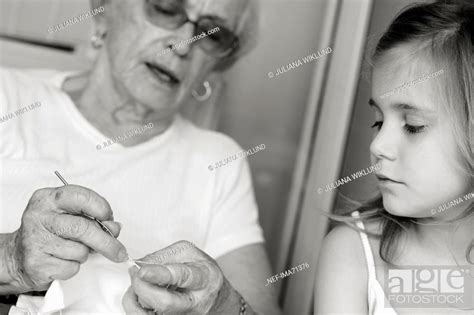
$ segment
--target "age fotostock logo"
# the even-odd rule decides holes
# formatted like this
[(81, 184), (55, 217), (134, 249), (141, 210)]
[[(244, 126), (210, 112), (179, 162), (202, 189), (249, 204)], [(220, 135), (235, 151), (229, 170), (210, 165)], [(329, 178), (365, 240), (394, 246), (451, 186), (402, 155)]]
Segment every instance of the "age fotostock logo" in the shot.
[(409, 266), (405, 267), (385, 269), (384, 275), (385, 279), (384, 286), (388, 301), (392, 307), (403, 308), (467, 308), (472, 307), (474, 298), (472, 266)]

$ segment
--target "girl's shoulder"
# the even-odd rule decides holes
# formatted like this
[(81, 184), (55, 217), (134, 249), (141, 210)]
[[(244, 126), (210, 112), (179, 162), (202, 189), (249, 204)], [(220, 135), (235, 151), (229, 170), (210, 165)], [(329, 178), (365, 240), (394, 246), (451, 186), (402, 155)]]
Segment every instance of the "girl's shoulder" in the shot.
[(324, 239), (321, 251), (321, 255), (325, 254), (333, 256), (344, 257), (344, 261), (353, 266), (364, 266), (365, 263), (362, 244), (360, 240), (359, 233), (356, 229), (344, 224), (340, 224), (335, 227), (328, 233)]
[[(385, 264), (381, 258), (379, 254), (380, 242), (380, 237), (383, 231), (383, 219), (379, 218), (374, 218), (369, 220), (364, 220), (363, 223), (364, 230), (362, 233), (366, 234), (369, 242), (370, 250), (372, 254), (374, 261), (375, 266), (384, 266)], [(358, 242), (362, 243), (360, 236), (361, 232), (357, 231), (359, 235)]]
[[(351, 259), (351, 263), (358, 263), (361, 267), (365, 267), (366, 264), (364, 251), (364, 247), (361, 240), (361, 233), (365, 233), (368, 237), (372, 252), (378, 252), (379, 240), (379, 235), (381, 235), (383, 226), (381, 219), (363, 220), (363, 231), (361, 231), (355, 227), (355, 222), (353, 227), (346, 224), (340, 224), (334, 227), (326, 236), (323, 241), (322, 249), (323, 249), (332, 253), (338, 253), (346, 257)], [(378, 255), (373, 254), (376, 259)]]
[[(333, 228), (325, 237), (321, 249), (320, 260), (330, 264), (337, 263), (339, 268), (343, 268), (349, 272), (358, 272), (362, 277), (365, 282), (367, 278), (367, 265), (366, 254), (367, 250), (371, 250), (375, 265), (383, 265), (383, 261), (379, 256), (380, 237), (378, 237), (382, 232), (383, 225), (381, 220), (369, 220), (363, 222), (364, 231), (359, 230), (346, 224), (340, 224)], [(362, 233), (366, 234), (368, 239), (370, 248), (364, 248), (361, 238)]]
[(316, 276), (315, 304), (319, 313), (336, 312), (346, 313), (344, 312), (357, 310), (361, 313), (367, 312), (367, 270), (363, 248), (358, 231), (353, 228), (346, 225), (339, 225), (332, 229), (324, 239), (320, 252)]

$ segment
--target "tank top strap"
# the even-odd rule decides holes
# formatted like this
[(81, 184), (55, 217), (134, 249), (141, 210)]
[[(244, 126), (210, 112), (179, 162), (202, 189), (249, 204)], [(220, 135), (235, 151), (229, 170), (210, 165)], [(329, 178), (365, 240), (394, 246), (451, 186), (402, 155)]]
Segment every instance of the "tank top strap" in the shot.
[[(359, 231), (359, 233), (363, 247), (365, 255), (367, 265), (368, 273), (368, 278), (371, 279), (376, 279), (376, 274), (373, 254), (371, 248), (368, 238), (367, 234), (363, 231), (365, 231), (365, 227), (362, 221), (363, 220), (359, 220), (355, 222), (358, 228), (362, 230), (362, 231)], [(359, 218), (359, 211), (355, 211), (350, 214), (354, 217)]]

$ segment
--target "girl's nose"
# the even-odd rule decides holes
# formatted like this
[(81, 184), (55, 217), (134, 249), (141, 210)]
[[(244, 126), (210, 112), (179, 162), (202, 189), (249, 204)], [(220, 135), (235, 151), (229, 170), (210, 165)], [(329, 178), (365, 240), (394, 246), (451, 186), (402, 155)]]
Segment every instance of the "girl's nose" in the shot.
[(370, 147), (370, 152), (376, 159), (378, 161), (382, 159), (395, 160), (396, 158), (396, 136), (388, 129), (386, 124), (384, 124), (375, 137), (372, 141)]

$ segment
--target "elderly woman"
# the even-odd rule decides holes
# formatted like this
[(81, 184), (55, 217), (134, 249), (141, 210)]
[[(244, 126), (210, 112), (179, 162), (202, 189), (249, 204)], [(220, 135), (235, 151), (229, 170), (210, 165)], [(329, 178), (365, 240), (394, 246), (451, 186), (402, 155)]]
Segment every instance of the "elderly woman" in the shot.
[[(95, 16), (95, 31), (91, 45), (97, 52), (96, 66), (88, 73), (71, 73), (1, 70), (0, 103), (6, 113), (39, 101), (42, 106), (0, 124), (1, 187), (0, 194), (0, 295), (46, 290), (54, 279), (69, 279), (75, 275), (92, 250), (115, 262), (123, 262), (132, 257), (142, 257), (143, 262), (160, 258), (160, 265), (143, 265), (140, 271), (135, 267), (130, 270), (130, 287), (123, 297), (123, 308), (128, 313), (138, 314), (146, 312), (236, 314), (279, 314), (272, 289), (263, 285), (270, 272), (257, 212), (248, 165), (244, 159), (237, 160), (218, 170), (209, 171), (208, 164), (240, 151), (239, 146), (225, 135), (197, 128), (178, 114), (181, 107), (203, 84), (210, 73), (228, 68), (250, 46), (252, 26), (257, 12), (253, 2), (246, 0), (92, 0), (92, 7), (104, 6), (104, 13)], [(71, 185), (53, 188), (59, 184), (53, 173), (58, 168)], [(94, 219), (101, 220), (114, 237), (106, 233)], [(168, 256), (154, 251), (167, 246)], [(190, 241), (197, 246), (184, 246), (180, 240)], [(119, 144), (103, 140), (120, 138)], [(208, 36), (193, 37), (210, 31)]]

